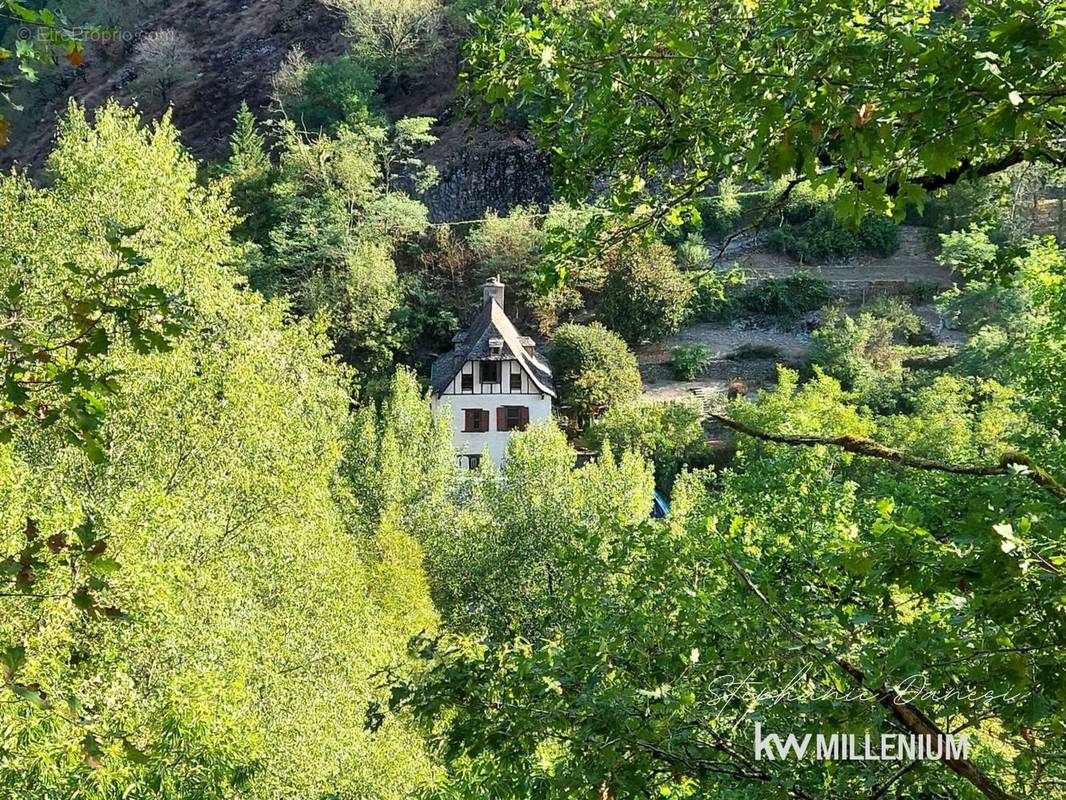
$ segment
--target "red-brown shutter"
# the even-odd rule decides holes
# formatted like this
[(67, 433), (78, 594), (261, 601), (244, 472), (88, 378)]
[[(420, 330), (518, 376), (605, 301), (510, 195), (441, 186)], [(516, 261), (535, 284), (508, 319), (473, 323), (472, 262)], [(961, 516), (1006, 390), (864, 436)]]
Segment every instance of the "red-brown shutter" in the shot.
[(528, 426), (529, 422), (529, 411), (528, 407), (520, 407), (519, 410), (520, 424), (520, 428), (524, 429)]
[(489, 414), (488, 410), (480, 410), (481, 421), (481, 425), (480, 430), (486, 432), (490, 431), (489, 422)]
[(510, 430), (507, 424), (507, 414), (506, 407), (501, 406), (497, 410), (497, 430), (502, 432)]
[(473, 414), (480, 413), (474, 410), (469, 409), (465, 410), (464, 432), (467, 432), (475, 430), (475, 418)]

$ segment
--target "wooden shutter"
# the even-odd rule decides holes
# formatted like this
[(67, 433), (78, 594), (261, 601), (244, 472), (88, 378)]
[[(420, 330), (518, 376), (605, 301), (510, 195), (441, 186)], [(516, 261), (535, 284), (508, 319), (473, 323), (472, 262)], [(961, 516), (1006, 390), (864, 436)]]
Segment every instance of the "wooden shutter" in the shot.
[(486, 432), (490, 431), (489, 419), (490, 415), (488, 410), (479, 410), (481, 423), (480, 430)]
[(520, 428), (524, 429), (528, 426), (529, 422), (529, 411), (528, 407), (519, 407), (520, 424)]
[(465, 412), (465, 417), (464, 432), (476, 431), (477, 427), (477, 422), (478, 418), (474, 414), (480, 414), (479, 410), (467, 409)]
[(507, 423), (507, 407), (502, 406), (497, 408), (497, 430), (503, 432), (508, 431), (509, 427)]

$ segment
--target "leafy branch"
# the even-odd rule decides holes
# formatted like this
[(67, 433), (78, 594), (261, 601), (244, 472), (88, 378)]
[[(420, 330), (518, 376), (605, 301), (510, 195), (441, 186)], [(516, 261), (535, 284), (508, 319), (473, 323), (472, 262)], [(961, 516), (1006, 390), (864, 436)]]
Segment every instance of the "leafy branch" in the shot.
[(708, 412), (707, 417), (731, 429), (760, 440), (792, 446), (824, 446), (837, 447), (847, 452), (866, 457), (882, 459), (909, 468), (963, 475), (980, 476), (1024, 476), (1059, 500), (1066, 500), (1066, 487), (1033, 461), (1026, 454), (1014, 451), (1007, 451), (1002, 454), (998, 464), (956, 464), (915, 456), (866, 438), (847, 434), (834, 437), (783, 434), (760, 430), (720, 413)]

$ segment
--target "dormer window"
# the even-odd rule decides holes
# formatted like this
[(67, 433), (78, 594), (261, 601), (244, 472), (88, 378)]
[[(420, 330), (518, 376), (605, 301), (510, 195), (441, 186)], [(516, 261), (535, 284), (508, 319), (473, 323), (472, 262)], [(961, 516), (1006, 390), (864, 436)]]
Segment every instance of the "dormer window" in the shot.
[(482, 384), (494, 384), (499, 382), (499, 362), (495, 361), (482, 361), (480, 364), (480, 375)]
[(502, 339), (494, 338), (489, 340), (489, 351), (491, 356), (495, 357), (499, 357), (502, 352), (503, 343)]

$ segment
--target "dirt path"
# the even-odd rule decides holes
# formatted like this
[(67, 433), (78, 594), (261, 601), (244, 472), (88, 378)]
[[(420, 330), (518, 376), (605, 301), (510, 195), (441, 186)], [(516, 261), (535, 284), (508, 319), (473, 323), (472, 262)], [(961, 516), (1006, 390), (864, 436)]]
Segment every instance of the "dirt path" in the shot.
[[(665, 400), (727, 392), (732, 382), (741, 381), (752, 391), (774, 382), (778, 363), (797, 365), (804, 361), (810, 345), (810, 334), (802, 330), (785, 330), (742, 321), (733, 323), (703, 323), (692, 326), (661, 342), (639, 348), (636, 352), (647, 396)], [(727, 261), (736, 262), (752, 279), (780, 278), (803, 270), (826, 278), (833, 294), (847, 298), (849, 308), (856, 309), (873, 298), (885, 294), (915, 297), (917, 287), (932, 291), (952, 285), (952, 273), (936, 262), (934, 249), (924, 229), (905, 226), (900, 229), (899, 250), (889, 258), (864, 257), (837, 264), (802, 265), (787, 257), (769, 252), (753, 242), (744, 242), (727, 256)], [(672, 350), (675, 346), (701, 343), (710, 351), (711, 361), (703, 375), (696, 381), (675, 381), (669, 365)], [(945, 331), (936, 309), (928, 304), (914, 307), (928, 329), (942, 342), (962, 341), (962, 333)], [(768, 349), (767, 353), (736, 354), (742, 347)]]
[(761, 249), (748, 250), (727, 257), (727, 261), (734, 261), (754, 278), (783, 277), (802, 270), (820, 275), (832, 284), (843, 285), (850, 288), (850, 284), (890, 282), (950, 286), (952, 281), (950, 272), (935, 261), (933, 249), (928, 240), (926, 230), (915, 227), (905, 226), (900, 228), (899, 250), (888, 258), (860, 257), (836, 264), (802, 265), (788, 257)]
[[(810, 343), (810, 335), (802, 332), (749, 327), (744, 324), (700, 323), (658, 343), (638, 348), (636, 353), (647, 397), (664, 400), (679, 399), (705, 393), (726, 392), (733, 381), (742, 381), (752, 389), (774, 381), (777, 363), (798, 363), (803, 361)], [(673, 347), (697, 343), (707, 346), (712, 359), (703, 375), (696, 381), (676, 381), (669, 364)], [(745, 346), (773, 349), (772, 355), (756, 358), (735, 358), (737, 350)]]

